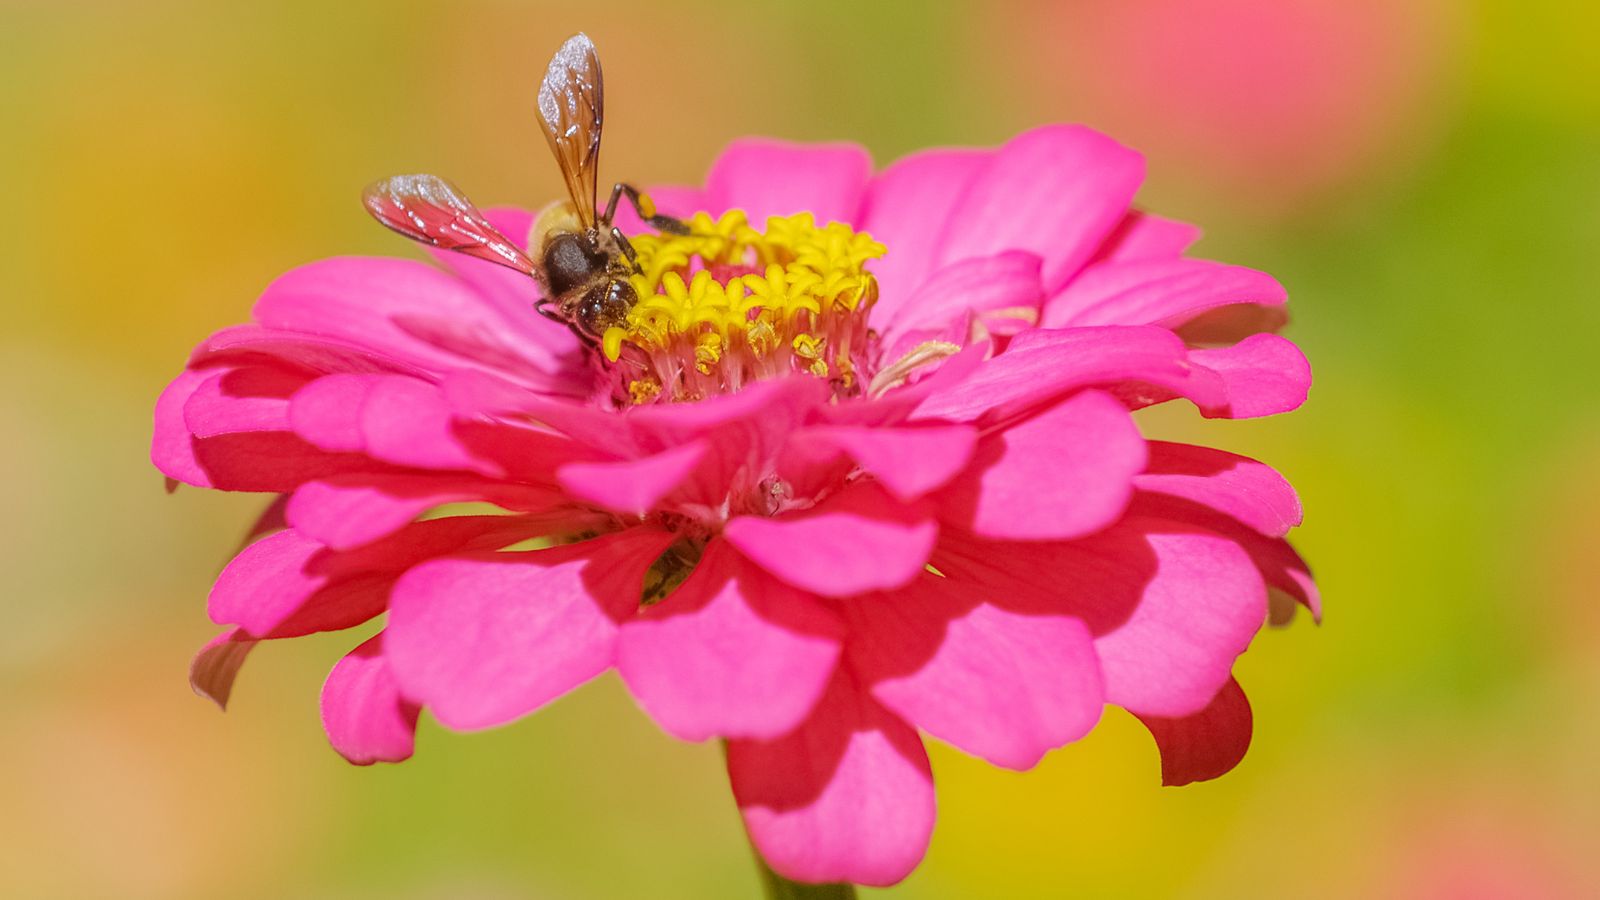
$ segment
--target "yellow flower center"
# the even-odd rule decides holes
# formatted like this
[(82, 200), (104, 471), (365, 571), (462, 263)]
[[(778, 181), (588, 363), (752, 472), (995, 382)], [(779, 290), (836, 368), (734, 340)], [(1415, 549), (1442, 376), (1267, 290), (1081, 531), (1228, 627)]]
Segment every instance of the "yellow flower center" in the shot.
[(863, 264), (884, 254), (885, 246), (839, 222), (818, 227), (810, 213), (768, 218), (764, 232), (751, 227), (744, 212), (732, 210), (715, 219), (702, 211), (689, 219), (690, 235), (652, 234), (631, 237), (641, 271), (631, 279), (640, 298), (623, 327), (611, 327), (600, 344), (614, 378), (613, 398), (624, 404), (695, 400), (736, 390), (752, 381), (801, 371), (829, 381), (840, 395), (859, 394), (870, 341), (865, 319), (877, 297), (877, 282)]

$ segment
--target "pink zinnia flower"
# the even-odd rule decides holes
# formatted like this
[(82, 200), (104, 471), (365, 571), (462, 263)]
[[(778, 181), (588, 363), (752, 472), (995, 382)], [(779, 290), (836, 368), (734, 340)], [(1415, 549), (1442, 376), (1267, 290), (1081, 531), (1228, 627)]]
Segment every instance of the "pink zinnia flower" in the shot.
[[(1282, 536), (1301, 519), (1291, 487), (1266, 465), (1216, 449), (1143, 439), (1130, 411), (1181, 397), (1210, 417), (1257, 417), (1297, 408), (1310, 382), (1305, 358), (1280, 336), (1285, 291), (1265, 273), (1184, 256), (1197, 228), (1130, 209), (1144, 170), (1140, 155), (1085, 127), (1031, 130), (997, 149), (925, 151), (876, 172), (860, 147), (740, 140), (715, 162), (704, 188), (657, 188), (656, 205), (694, 225), (696, 237), (657, 236), (624, 215), (641, 255), (640, 305), (593, 350), (534, 310), (534, 281), (482, 261), (439, 252), (436, 266), (393, 258), (333, 258), (289, 272), (268, 287), (248, 323), (207, 338), (157, 404), (153, 460), (172, 479), (199, 487), (284, 494), (288, 499), (215, 581), (209, 614), (229, 628), (196, 657), (195, 687), (221, 702), (248, 650), (260, 641), (352, 627), (387, 613), (385, 627), (332, 668), (321, 703), (333, 747), (356, 764), (407, 759), (421, 708), (454, 730), (510, 723), (615, 666), (642, 708), (674, 737), (727, 740), (729, 778), (753, 842), (778, 873), (799, 880), (893, 884), (925, 854), (936, 806), (923, 732), (1004, 767), (1025, 769), (1094, 728), (1107, 702), (1130, 710), (1151, 730), (1168, 784), (1218, 776), (1241, 759), (1250, 736), (1250, 710), (1230, 668), (1268, 618), (1269, 589), (1317, 609), (1308, 570)], [(507, 513), (419, 519), (430, 508), (481, 500)], [(503, 208), (487, 215), (505, 235), (528, 235), (531, 214)]]

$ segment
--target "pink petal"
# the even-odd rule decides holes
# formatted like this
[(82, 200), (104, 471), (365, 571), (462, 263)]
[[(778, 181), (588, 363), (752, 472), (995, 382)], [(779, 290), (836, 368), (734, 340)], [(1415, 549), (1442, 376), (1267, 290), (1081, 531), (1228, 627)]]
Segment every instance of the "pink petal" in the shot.
[(928, 365), (914, 373), (912, 382), (882, 388), (881, 393), (846, 400), (824, 406), (817, 411), (821, 420), (834, 424), (885, 427), (904, 423), (913, 418), (916, 410), (930, 398), (952, 389), (979, 370), (993, 348), (988, 342), (971, 344), (953, 355)]
[(1125, 215), (1145, 173), (1143, 157), (1086, 126), (1058, 126), (1042, 127), (1017, 136), (1002, 147), (968, 186), (955, 206), (946, 213), (950, 221), (936, 256), (940, 264), (972, 256), (992, 255), (1007, 250), (1026, 250), (1044, 259), (1042, 279), (1046, 292), (1053, 292), (1085, 264)]
[(710, 446), (706, 440), (696, 440), (655, 455), (638, 459), (613, 462), (579, 462), (566, 465), (556, 471), (557, 482), (571, 495), (617, 512), (644, 515), (664, 497), (680, 486), (702, 462)]
[(306, 376), (272, 366), (248, 366), (218, 371), (199, 385), (185, 403), (183, 415), (186, 427), (193, 436), (203, 438), (235, 432), (286, 430), (288, 398), (307, 381)]
[(154, 425), (151, 448), (151, 461), (164, 475), (181, 482), (202, 487), (212, 486), (209, 478), (194, 455), (192, 435), (184, 421), (183, 411), (188, 401), (201, 386), (217, 375), (216, 371), (198, 370), (185, 370), (164, 389), (157, 402), (154, 413)]
[(419, 378), (390, 374), (338, 374), (318, 378), (296, 391), (290, 401), (287, 418), (294, 432), (308, 442), (330, 451), (361, 452), (392, 465), (432, 469), (473, 471), (496, 477), (507, 474), (494, 461), (473, 453), (457, 427), (457, 410), (442, 388)]
[(1208, 447), (1153, 441), (1149, 443), (1150, 459), (1144, 473), (1135, 477), (1134, 484), (1137, 489), (1186, 499), (1213, 508), (1270, 537), (1281, 537), (1302, 521), (1302, 510), (1298, 499), (1289, 483), (1268, 466), (1245, 457)]
[(1219, 777), (1234, 768), (1247, 753), (1252, 733), (1252, 714), (1247, 698), (1236, 681), (1230, 678), (1208, 706), (1195, 713), (1181, 718), (1138, 717), (1152, 734), (1160, 750), (1163, 786), (1178, 786)]
[(1193, 347), (1215, 347), (1232, 345), (1254, 334), (1280, 331), (1289, 320), (1285, 307), (1261, 305), (1253, 303), (1242, 303), (1217, 307), (1180, 321), (1164, 322)]
[(386, 372), (421, 375), (423, 370), (347, 340), (317, 336), (301, 332), (267, 328), (254, 324), (227, 327), (212, 334), (193, 350), (189, 365), (194, 368), (228, 365), (259, 364), (265, 361), (317, 374)]
[(836, 597), (904, 586), (923, 570), (939, 530), (923, 508), (898, 502), (872, 482), (855, 482), (807, 511), (774, 517), (740, 516), (728, 521), (723, 535), (746, 557), (793, 586), (825, 596)]
[(753, 844), (774, 870), (788, 878), (804, 882), (845, 882), (878, 886), (894, 885), (912, 871), (926, 852), (935, 817), (935, 803), (930, 765), (916, 733), (841, 674), (807, 720), (791, 734), (769, 742), (734, 740), (727, 745), (730, 782)]
[(238, 672), (250, 652), (258, 642), (252, 639), (239, 628), (229, 628), (203, 646), (191, 661), (189, 680), (192, 688), (196, 694), (212, 701), (221, 709), (225, 710)]
[[(497, 482), (460, 475), (439, 476), (416, 473), (374, 474), (360, 473), (306, 481), (292, 493), (286, 512), (287, 521), (302, 534), (337, 550), (364, 545), (394, 532), (428, 509), (452, 502), (485, 501), (509, 509), (527, 512), (551, 510), (567, 500), (560, 492), (544, 488)], [(584, 517), (574, 510), (570, 517), (577, 522)]]
[(1154, 215), (1140, 210), (1132, 210), (1123, 219), (1098, 249), (1091, 263), (1180, 257), (1201, 235), (1201, 229), (1195, 225)]
[(256, 637), (280, 636), (280, 627), (313, 601), (335, 628), (352, 627), (383, 611), (384, 596), (373, 582), (331, 578), (321, 566), (328, 559), (328, 549), (290, 529), (264, 538), (241, 551), (219, 575), (211, 591), (208, 606), (213, 622), (237, 624), (246, 634)]
[(1131, 382), (1151, 383), (1179, 390), (1190, 387), (1191, 372), (1184, 343), (1167, 329), (1150, 326), (1031, 330), (1016, 337), (1007, 351), (983, 362), (971, 375), (934, 393), (917, 408), (916, 419), (936, 418), (956, 421), (992, 420), (1026, 410), (1083, 387)]
[(1265, 622), (1267, 607), (1262, 578), (1244, 549), (1226, 537), (1182, 523), (1128, 515), (1109, 529), (1076, 541), (1008, 543), (948, 540), (934, 560), (934, 567), (954, 577), (995, 587), (994, 604), (1030, 614), (1053, 609), (1082, 619), (1094, 635), (1108, 700), (1141, 715), (1186, 716), (1206, 706), (1229, 677), (1232, 664)]
[(289, 271), (271, 284), (254, 306), (253, 318), (266, 328), (347, 342), (409, 365), (436, 372), (464, 368), (484, 368), (530, 383), (543, 382), (558, 364), (544, 339), (551, 324), (530, 310), (508, 317), (465, 281), (420, 262), (391, 258), (339, 257), (321, 261)]
[(372, 374), (334, 374), (321, 377), (307, 383), (291, 397), (287, 413), (289, 426), (296, 435), (321, 449), (337, 452), (362, 452), (367, 448), (360, 412), (380, 376)]
[(758, 467), (776, 457), (798, 426), (830, 403), (831, 391), (820, 379), (804, 376), (759, 381), (738, 392), (689, 403), (638, 407), (618, 412), (578, 403), (507, 390), (505, 384), (480, 376), (451, 376), (442, 388), (459, 415), (522, 415), (595, 451), (585, 461), (652, 456), (705, 437), (712, 444), (705, 466), (695, 473), (695, 489), (704, 494), (704, 502), (719, 503), (726, 495), (726, 483), (746, 467)]
[(1041, 259), (1030, 252), (1010, 251), (991, 256), (967, 258), (947, 265), (930, 275), (915, 291), (913, 297), (891, 317), (874, 315), (886, 343), (891, 343), (898, 334), (908, 330), (945, 327), (963, 313), (1018, 309), (1036, 311), (1044, 297), (1039, 278)]
[(351, 551), (336, 552), (294, 530), (279, 532), (248, 545), (226, 566), (211, 589), (208, 611), (215, 622), (238, 625), (253, 638), (282, 637), (354, 627), (383, 611), (391, 582), (401, 571), (423, 560), (471, 546), (502, 546), (539, 534), (518, 517), (478, 516), (460, 517), (415, 523), (384, 539)]
[(1084, 391), (1044, 412), (986, 437), (979, 445), (968, 473), (939, 494), (942, 518), (986, 537), (1019, 540), (1067, 539), (1087, 534), (1109, 525), (1123, 512), (1131, 495), (1134, 476), (1146, 466), (1146, 444), (1124, 405), (1100, 391)]
[(844, 629), (833, 613), (813, 598), (777, 581), (742, 560), (720, 541), (712, 541), (690, 577), (661, 603), (651, 606), (623, 625), (616, 666), (639, 703), (668, 732), (684, 740), (700, 741), (717, 735), (765, 739), (791, 731), (811, 710), (836, 669)]
[[(794, 431), (830, 401), (831, 393), (824, 381), (806, 375), (758, 382), (736, 393), (688, 404), (668, 404), (639, 408), (623, 415), (622, 422), (638, 455), (656, 454), (703, 438), (709, 445), (702, 464), (697, 466), (688, 482), (682, 485), (678, 497), (683, 502), (714, 506), (723, 502), (733, 484), (749, 470), (765, 470), (792, 439)], [(629, 455), (626, 437), (619, 435), (618, 420), (614, 416), (594, 437), (604, 441), (599, 446), (619, 455)]]
[(834, 221), (855, 224), (872, 166), (869, 154), (855, 144), (799, 144), (767, 139), (743, 139), (731, 143), (714, 163), (707, 179), (706, 198), (713, 215), (732, 208), (745, 210), (752, 225), (761, 230), (768, 217), (811, 211), (819, 225)]
[(1192, 351), (1190, 358), (1196, 366), (1214, 373), (1226, 387), (1227, 397), (1226, 416), (1230, 418), (1247, 418), (1289, 412), (1303, 404), (1308, 394), (1311, 378), (1310, 366), (1302, 352), (1291, 342), (1276, 334), (1253, 334), (1230, 347)]
[(398, 465), (426, 468), (477, 471), (490, 476), (501, 474), (497, 468), (471, 455), (457, 439), (453, 431), (453, 413), (437, 386), (402, 376), (383, 376), (373, 384), (360, 411), (361, 426), (368, 454), (377, 459)]
[(262, 431), (225, 434), (192, 440), (194, 456), (211, 486), (221, 490), (281, 493), (290, 492), (307, 480), (359, 471), (381, 470), (387, 468), (361, 455), (328, 453), (313, 446), (287, 431)]
[(852, 630), (847, 659), (883, 705), (920, 729), (995, 764), (1019, 770), (1033, 767), (1048, 751), (1081, 738), (1099, 722), (1105, 691), (1090, 633), (1081, 621), (1066, 614), (1024, 615), (984, 602), (993, 589), (977, 582), (962, 582), (929, 574), (904, 591), (854, 599), (844, 606)]
[[(183, 402), (183, 429), (190, 433), (189, 452), (206, 485), (225, 490), (287, 492), (308, 478), (376, 467), (375, 463), (361, 456), (325, 452), (288, 432), (289, 397), (304, 383), (306, 377), (270, 366), (249, 366), (215, 371), (197, 385)], [(175, 423), (167, 424), (167, 439), (175, 442)]]
[(934, 256), (946, 228), (950, 212), (968, 184), (991, 158), (992, 150), (942, 149), (917, 153), (894, 162), (874, 178), (867, 189), (862, 216), (862, 228), (887, 247), (886, 255), (868, 266), (880, 283), (880, 298), (871, 315), (875, 325), (895, 317), (934, 268)]
[[(1166, 716), (1187, 716), (1205, 707), (1229, 678), (1233, 662), (1266, 620), (1265, 591), (1259, 573), (1239, 545), (1213, 534), (1154, 525), (1142, 538), (1156, 562), (1133, 611), (1118, 627), (1098, 637), (1095, 643), (1106, 679), (1108, 700), (1136, 713)], [(1099, 545), (1108, 551), (1126, 539), (1114, 534)], [(1141, 527), (1141, 522), (1129, 522), (1128, 529)]]
[(966, 425), (932, 426), (890, 427), (825, 426), (809, 429), (797, 436), (797, 443), (834, 448), (844, 453), (899, 500), (912, 501), (946, 484), (963, 469), (971, 458), (977, 442), (978, 430)]
[(433, 560), (411, 569), (393, 586), (385, 653), (404, 694), (426, 705), (443, 724), (456, 729), (478, 729), (499, 725), (536, 710), (601, 673), (613, 663), (618, 623), (633, 614), (641, 599), (644, 573), (672, 540), (672, 534), (644, 526), (573, 544), (532, 551), (474, 553)]
[[(390, 492), (368, 482), (367, 477), (357, 476), (355, 484), (347, 484), (346, 476), (308, 481), (291, 492), (286, 518), (297, 532), (334, 549), (353, 548), (393, 533), (422, 512), (453, 499), (450, 495), (419, 492)], [(407, 480), (404, 476), (379, 476)]]
[(1207, 311), (1240, 304), (1281, 307), (1287, 299), (1287, 292), (1271, 275), (1251, 269), (1196, 259), (1157, 259), (1098, 263), (1087, 268), (1043, 305), (1042, 327), (1161, 324), (1173, 328)]
[(1306, 563), (1285, 539), (1268, 536), (1217, 508), (1169, 493), (1150, 493), (1142, 490), (1135, 493), (1129, 514), (1177, 521), (1200, 527), (1231, 539), (1250, 555), (1268, 586), (1287, 594), (1310, 611), (1315, 621), (1320, 622), (1322, 614), (1319, 592)]
[(420, 709), (401, 695), (382, 652), (383, 633), (379, 632), (344, 657), (333, 668), (323, 686), (320, 703), (322, 721), (331, 744), (349, 762), (359, 765), (369, 765), (375, 762), (401, 762), (413, 754), (415, 731)]

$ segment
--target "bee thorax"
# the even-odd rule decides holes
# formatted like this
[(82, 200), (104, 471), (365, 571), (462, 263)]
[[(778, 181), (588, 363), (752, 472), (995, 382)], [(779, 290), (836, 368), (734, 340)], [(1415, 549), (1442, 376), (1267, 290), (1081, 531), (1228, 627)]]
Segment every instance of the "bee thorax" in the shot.
[(606, 272), (609, 264), (609, 258), (598, 249), (587, 235), (574, 232), (552, 234), (545, 243), (541, 260), (552, 294), (560, 297), (584, 287)]

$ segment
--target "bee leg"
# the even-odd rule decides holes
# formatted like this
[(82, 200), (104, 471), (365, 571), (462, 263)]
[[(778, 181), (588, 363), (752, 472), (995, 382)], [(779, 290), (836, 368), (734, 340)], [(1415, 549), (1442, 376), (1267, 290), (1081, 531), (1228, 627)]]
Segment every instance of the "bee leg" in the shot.
[[(603, 226), (610, 226), (614, 218), (622, 194), (626, 187), (623, 183), (616, 183), (613, 188), (610, 196), (602, 215), (600, 216), (599, 221)], [(637, 200), (633, 200), (636, 210), (638, 205)]]
[(618, 227), (612, 227), (611, 231), (611, 235), (623, 254), (636, 271), (638, 271), (637, 255), (636, 251), (626, 237)]
[(638, 214), (640, 218), (660, 232), (682, 235), (689, 235), (691, 231), (688, 225), (679, 219), (658, 213), (650, 199), (636, 188), (625, 183), (617, 183), (614, 187), (601, 222), (609, 226), (621, 198), (625, 196)]
[(568, 324), (567, 320), (551, 308), (548, 300), (541, 300), (534, 304), (534, 310), (543, 316), (553, 321), (564, 325)]

